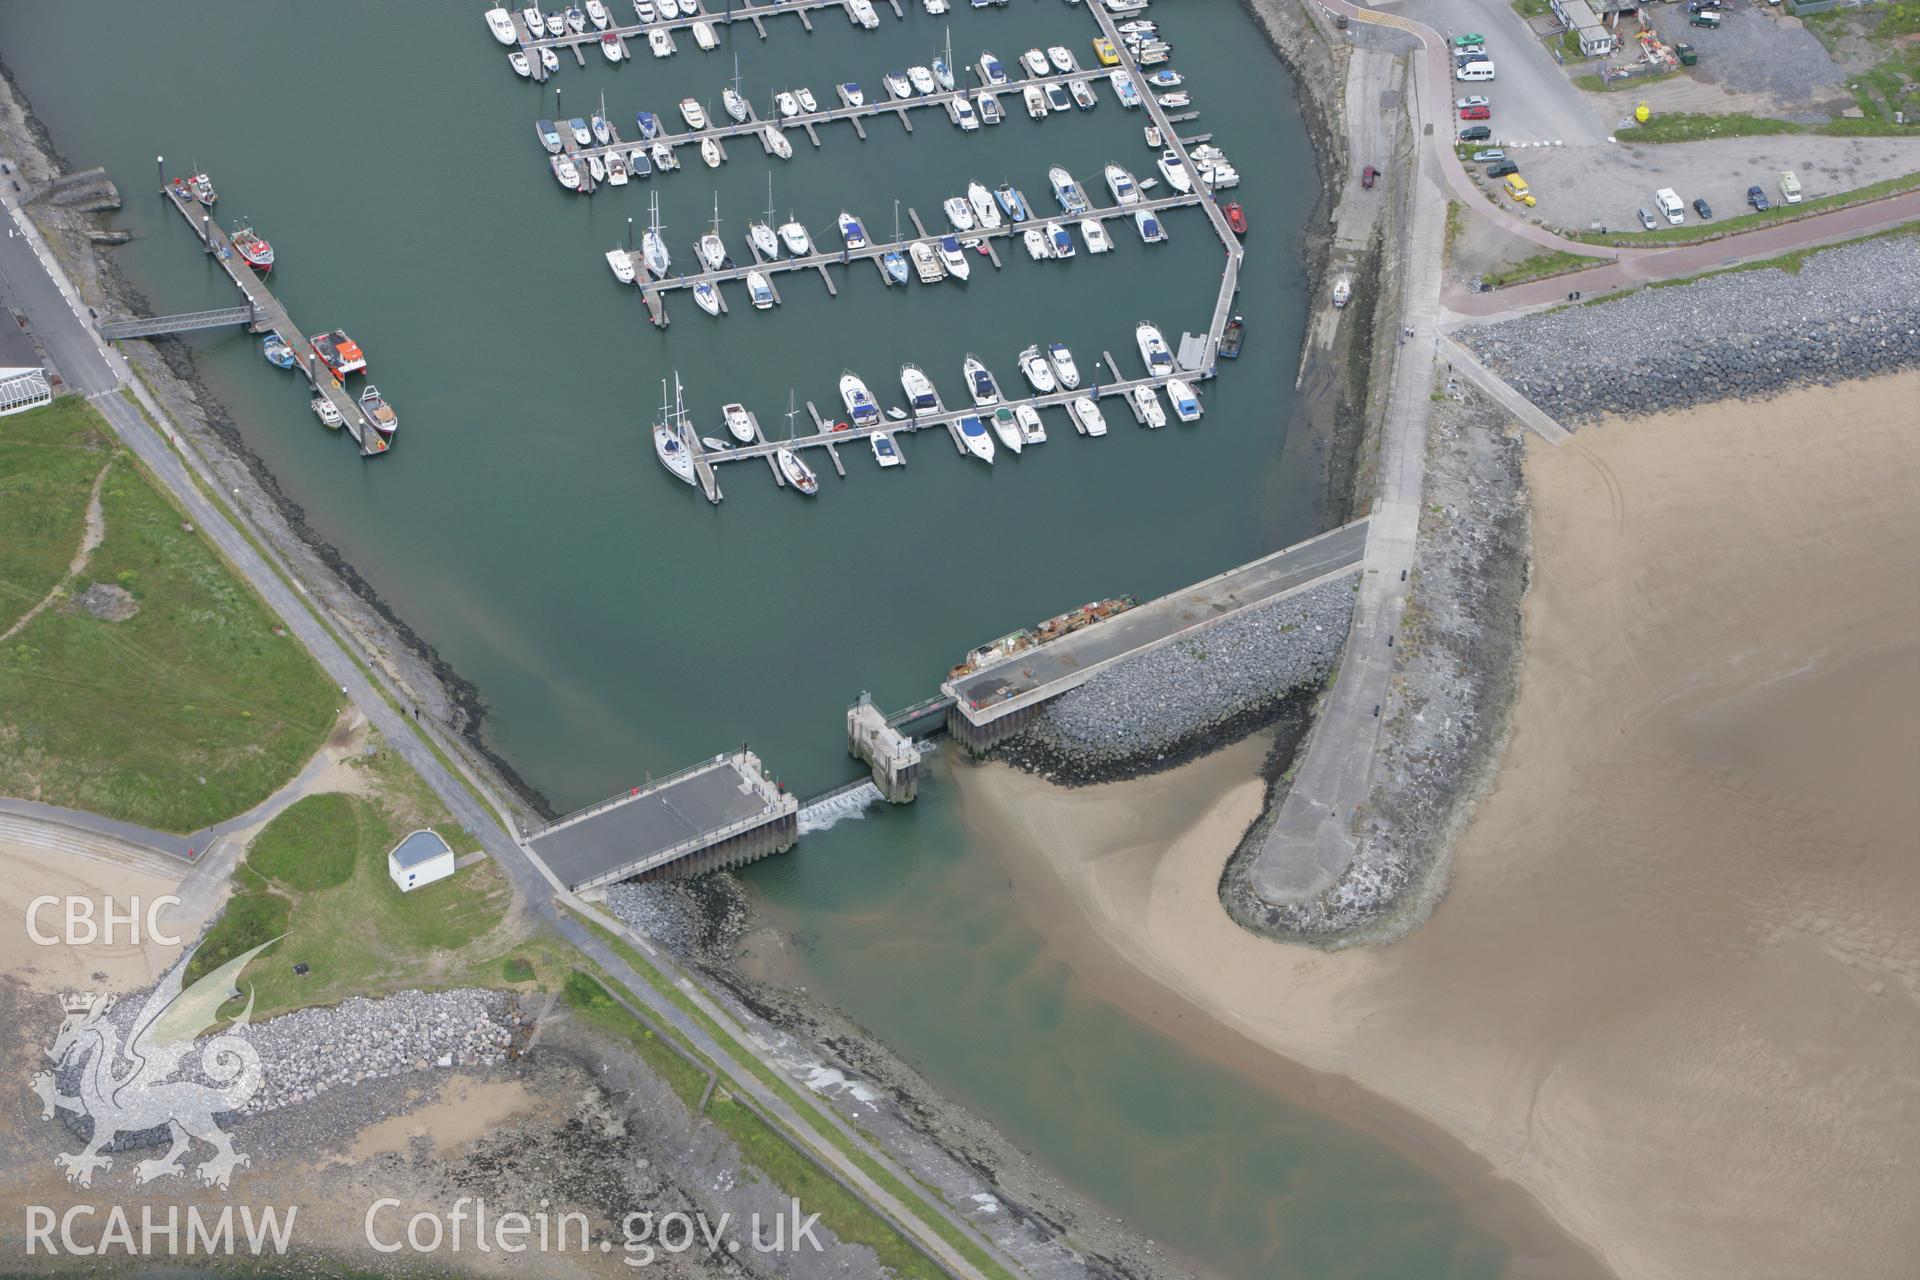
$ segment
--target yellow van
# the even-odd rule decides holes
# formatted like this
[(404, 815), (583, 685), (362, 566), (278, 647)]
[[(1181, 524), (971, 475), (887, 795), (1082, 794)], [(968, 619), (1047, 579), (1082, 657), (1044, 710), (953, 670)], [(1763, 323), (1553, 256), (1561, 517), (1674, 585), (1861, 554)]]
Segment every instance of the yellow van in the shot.
[(1506, 175), (1503, 181), (1507, 194), (1516, 202), (1531, 208), (1537, 204), (1536, 199), (1531, 193), (1524, 179), (1518, 173)]

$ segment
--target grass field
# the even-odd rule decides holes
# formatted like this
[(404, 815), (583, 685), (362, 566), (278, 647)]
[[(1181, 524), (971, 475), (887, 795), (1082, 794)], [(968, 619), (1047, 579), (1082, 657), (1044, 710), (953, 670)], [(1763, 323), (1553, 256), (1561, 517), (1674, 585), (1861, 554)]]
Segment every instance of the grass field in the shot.
[(1581, 270), (1600, 265), (1606, 261), (1566, 251), (1546, 250), (1529, 256), (1502, 270), (1486, 273), (1483, 277), (1484, 282), (1496, 288)]
[[(474, 842), (454, 824), (416, 776), (392, 752), (377, 750), (357, 766), (366, 771), (369, 795), (326, 793), (301, 798), (258, 833), (234, 878), (234, 896), (195, 957), (188, 977), (210, 970), (224, 960), (284, 934), (284, 940), (250, 964), (242, 979), (255, 993), (257, 1018), (309, 1005), (331, 1004), (352, 995), (379, 995), (402, 989), (479, 985), (496, 987), (550, 981), (555, 963), (503, 926), (511, 896), (505, 876), (486, 859), (442, 880), (402, 894), (387, 875), (386, 854), (409, 831), (430, 825), (462, 853)], [(305, 975), (292, 972), (296, 962), (309, 966)]]
[(83, 400), (69, 397), (44, 408), (0, 419), (0, 634), (8, 630), (65, 577), (70, 562), (81, 543), (90, 488), (111, 456), (111, 447)]
[[(45, 610), (0, 650), (0, 793), (74, 807), (172, 832), (189, 832), (247, 810), (293, 776), (325, 739), (339, 706), (339, 694), (296, 640), (276, 633), (276, 620), (130, 458), (120, 459), (101, 492), (105, 534), (75, 592), (95, 582), (120, 585), (138, 603), (138, 613), (122, 621), (105, 621), (69, 604)], [(85, 402), (65, 401), (40, 412), (80, 416), (65, 429), (104, 431)], [(31, 414), (8, 420), (0, 438), (11, 437)], [(56, 552), (35, 552), (43, 567)], [(94, 474), (105, 456), (92, 455)]]

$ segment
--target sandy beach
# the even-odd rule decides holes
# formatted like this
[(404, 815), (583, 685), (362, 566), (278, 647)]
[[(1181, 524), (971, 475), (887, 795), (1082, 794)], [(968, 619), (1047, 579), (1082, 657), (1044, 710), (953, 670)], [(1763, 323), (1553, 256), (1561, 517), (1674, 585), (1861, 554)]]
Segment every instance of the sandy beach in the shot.
[[(1374, 1094), (1381, 1129), (1401, 1108), (1458, 1140), (1452, 1156), (1410, 1131), (1401, 1142), (1458, 1173), (1463, 1199), (1485, 1220), (1503, 1188), (1521, 1190), (1615, 1274), (1636, 1280), (1907, 1275), (1920, 1251), (1920, 1162), (1920, 866), (1909, 856), (1920, 800), (1909, 779), (1920, 752), (1920, 465), (1898, 420), (1920, 396), (1917, 374), (1590, 428), (1558, 450), (1529, 441), (1536, 563), (1525, 612), (1529, 651), (1502, 771), (1457, 847), (1451, 893), (1430, 921), (1395, 947), (1324, 953), (1261, 941), (1232, 925), (1215, 895), (1226, 853), (1261, 806), (1255, 743), (1153, 779), (1067, 793), (997, 765), (959, 769), (967, 820), (1001, 856), (1035, 924), (1090, 988), (1285, 1090), (1363, 1117)], [(1507, 1222), (1518, 1274), (1564, 1274), (1548, 1240)], [(1301, 1067), (1347, 1079), (1367, 1092), (1343, 1097)]]

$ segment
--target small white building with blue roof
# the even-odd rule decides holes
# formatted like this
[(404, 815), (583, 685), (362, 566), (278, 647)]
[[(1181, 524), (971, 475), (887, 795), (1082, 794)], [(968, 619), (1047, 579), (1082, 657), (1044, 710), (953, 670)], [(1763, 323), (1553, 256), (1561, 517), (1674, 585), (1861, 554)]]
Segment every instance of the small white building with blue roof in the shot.
[(452, 849), (442, 837), (430, 829), (415, 830), (403, 839), (389, 854), (389, 873), (395, 884), (404, 892), (451, 876), (455, 869), (455, 856)]

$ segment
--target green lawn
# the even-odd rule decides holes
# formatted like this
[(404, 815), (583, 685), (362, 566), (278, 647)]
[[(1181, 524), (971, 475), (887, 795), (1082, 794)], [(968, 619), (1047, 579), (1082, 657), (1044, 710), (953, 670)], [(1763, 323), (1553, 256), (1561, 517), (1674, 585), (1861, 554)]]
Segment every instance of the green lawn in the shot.
[[(250, 964), (242, 980), (255, 990), (256, 1018), (310, 1005), (335, 1003), (348, 996), (477, 983), (495, 986), (538, 980), (532, 957), (502, 925), (512, 896), (504, 876), (490, 861), (482, 861), (439, 881), (402, 894), (389, 877), (385, 855), (409, 831), (430, 824), (461, 853), (472, 847), (471, 839), (450, 821), (432, 819), (405, 788), (380, 785), (383, 772), (415, 777), (392, 753), (381, 750), (370, 765), (376, 797), (334, 793), (305, 797), (275, 817), (256, 837), (235, 876), (235, 896), (196, 955), (190, 976), (284, 933), (284, 940)], [(295, 963), (308, 964), (308, 974), (293, 974)]]
[(0, 634), (9, 629), (64, 578), (84, 533), (86, 508), (92, 484), (111, 456), (111, 447), (83, 399), (65, 396), (47, 407), (0, 419)]
[(1482, 280), (1496, 288), (1568, 273), (1604, 264), (1605, 260), (1565, 251), (1546, 250), (1523, 259), (1508, 268), (1485, 274)]
[[(76, 594), (95, 582), (120, 585), (137, 601), (139, 613), (121, 622), (104, 621), (71, 604), (47, 609), (0, 650), (0, 793), (43, 800), (175, 832), (189, 832), (249, 809), (294, 775), (326, 738), (340, 702), (338, 693), (296, 639), (275, 634), (275, 619), (129, 457), (116, 463), (101, 493), (106, 537), (74, 588)], [(57, 407), (101, 424), (83, 401)]]

